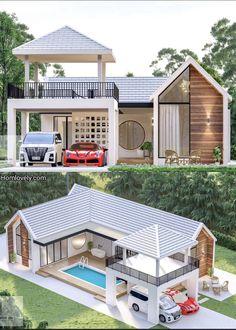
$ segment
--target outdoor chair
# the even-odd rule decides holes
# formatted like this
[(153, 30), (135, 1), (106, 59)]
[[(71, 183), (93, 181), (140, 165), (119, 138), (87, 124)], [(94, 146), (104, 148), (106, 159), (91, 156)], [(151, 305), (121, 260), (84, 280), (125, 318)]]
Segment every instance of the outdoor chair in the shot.
[(228, 289), (229, 281), (224, 281), (221, 287), (222, 291), (228, 291)]
[(220, 295), (221, 291), (221, 287), (219, 286), (212, 286), (212, 291), (213, 289), (214, 294), (219, 295)]
[(211, 282), (214, 286), (214, 284), (219, 284), (219, 278), (216, 276), (212, 276), (211, 278)]
[(203, 281), (202, 284), (202, 290), (205, 291), (209, 291), (210, 287), (210, 285), (205, 281)]
[(189, 161), (190, 164), (199, 164), (201, 159), (201, 152), (198, 148), (197, 150), (192, 150), (190, 154)]
[(166, 150), (165, 153), (165, 164), (170, 164), (168, 165), (174, 164), (174, 163), (178, 165), (179, 163), (179, 157), (177, 153), (175, 151), (171, 150)]

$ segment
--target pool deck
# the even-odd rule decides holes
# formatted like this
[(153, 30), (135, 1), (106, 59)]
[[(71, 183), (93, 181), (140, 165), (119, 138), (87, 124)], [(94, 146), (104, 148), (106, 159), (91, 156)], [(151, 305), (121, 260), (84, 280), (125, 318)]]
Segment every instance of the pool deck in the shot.
[[(105, 271), (105, 258), (100, 259), (90, 254), (87, 250), (86, 252), (68, 258), (43, 267), (37, 272), (37, 274), (46, 277), (52, 277), (57, 279), (63, 282), (90, 293), (100, 300), (104, 301), (106, 296), (106, 290), (104, 289), (74, 277), (70, 275), (60, 271), (62, 269), (73, 265), (79, 262), (81, 257), (83, 256), (88, 258), (88, 265), (93, 267), (99, 270)], [(117, 298), (127, 293), (127, 288), (125, 283), (117, 285)]]

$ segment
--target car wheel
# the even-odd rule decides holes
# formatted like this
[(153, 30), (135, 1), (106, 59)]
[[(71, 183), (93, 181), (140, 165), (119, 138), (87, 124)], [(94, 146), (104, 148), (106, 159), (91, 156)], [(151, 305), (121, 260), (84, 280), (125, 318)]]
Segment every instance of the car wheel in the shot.
[(138, 305), (134, 303), (132, 306), (133, 310), (136, 312), (140, 311), (139, 310), (139, 306)]
[(33, 166), (33, 163), (28, 163), (28, 166)]
[(159, 315), (159, 318), (160, 322), (165, 323), (166, 321), (166, 319), (164, 315)]
[(50, 164), (52, 165), (50, 166), (55, 167), (57, 166), (57, 154), (55, 158), (55, 163)]
[(20, 163), (20, 167), (25, 167), (27, 165), (24, 163)]

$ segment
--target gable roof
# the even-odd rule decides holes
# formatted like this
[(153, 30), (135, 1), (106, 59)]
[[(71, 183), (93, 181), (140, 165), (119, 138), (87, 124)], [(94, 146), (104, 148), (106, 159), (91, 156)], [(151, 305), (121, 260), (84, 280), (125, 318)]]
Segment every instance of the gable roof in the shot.
[(201, 73), (210, 84), (224, 97), (225, 97), (231, 101), (233, 99), (232, 98), (222, 86), (204, 69), (196, 60), (191, 57), (189, 57), (169, 78), (150, 96), (150, 100), (152, 100), (160, 95), (177, 77), (190, 65), (192, 65), (197, 71)]
[(197, 244), (197, 241), (190, 238), (181, 233), (176, 232), (168, 228), (157, 225), (152, 225), (127, 236), (116, 241), (115, 244), (119, 246), (156, 259), (160, 259), (175, 253), (181, 249), (190, 248)]
[[(150, 103), (150, 96), (161, 86), (162, 86), (167, 79), (167, 77), (157, 77), (151, 76), (149, 77), (106, 77), (106, 81), (115, 83), (119, 89), (119, 103)], [(45, 79), (49, 82), (94, 82), (98, 81), (98, 77), (67, 77), (63, 78), (49, 77)]]
[(87, 55), (86, 62), (97, 62), (97, 55), (103, 55), (104, 61), (109, 62), (115, 62), (115, 59), (112, 54), (112, 50), (103, 45), (68, 26), (65, 26), (46, 35), (28, 42), (17, 47), (13, 49), (13, 54), (19, 58), (23, 59), (25, 55), (29, 55), (31, 61), (35, 61), (38, 59), (42, 60), (49, 59), (65, 62), (63, 59), (63, 55), (67, 54), (67, 60), (71, 59), (72, 62), (80, 61), (80, 59), (82, 63), (83, 55)]

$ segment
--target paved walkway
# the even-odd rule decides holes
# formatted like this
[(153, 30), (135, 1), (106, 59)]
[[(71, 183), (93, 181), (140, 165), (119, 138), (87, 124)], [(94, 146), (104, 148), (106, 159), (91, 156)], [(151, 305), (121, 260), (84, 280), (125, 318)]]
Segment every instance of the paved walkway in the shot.
[(64, 166), (51, 167), (48, 165), (44, 165), (40, 166), (38, 165), (22, 167), (21, 168), (18, 164), (17, 166), (1, 167), (0, 168), (0, 172), (107, 172), (108, 170), (108, 166), (101, 167), (93, 166), (80, 166), (74, 167), (76, 166), (70, 167), (62, 167)]

